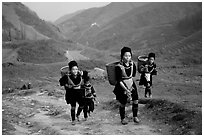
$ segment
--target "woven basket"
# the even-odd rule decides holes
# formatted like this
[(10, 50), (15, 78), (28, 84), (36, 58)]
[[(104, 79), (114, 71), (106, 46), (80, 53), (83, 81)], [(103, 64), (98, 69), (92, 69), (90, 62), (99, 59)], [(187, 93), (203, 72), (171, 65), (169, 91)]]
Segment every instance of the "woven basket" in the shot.
[(65, 66), (61, 68), (60, 71), (62, 78), (65, 74), (66, 76), (69, 72), (69, 66)]
[(137, 68), (139, 73), (143, 73), (141, 71), (141, 66), (146, 64), (146, 63), (148, 60), (148, 56), (142, 55), (140, 56), (138, 56)]
[(107, 64), (106, 63), (107, 74), (109, 82), (111, 85), (116, 85), (117, 82), (116, 77), (115, 66), (120, 62), (116, 61), (118, 62), (114, 62)]

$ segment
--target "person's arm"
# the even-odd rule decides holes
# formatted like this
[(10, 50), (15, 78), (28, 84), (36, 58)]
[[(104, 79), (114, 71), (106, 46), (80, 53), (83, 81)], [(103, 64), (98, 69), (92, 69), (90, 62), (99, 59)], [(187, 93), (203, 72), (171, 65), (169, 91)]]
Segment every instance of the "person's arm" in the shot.
[(133, 61), (133, 75), (131, 76), (135, 77), (136, 75), (136, 70), (137, 72), (136, 65)]
[(146, 69), (145, 63), (144, 65), (140, 65), (139, 68), (143, 74), (144, 73), (147, 72), (147, 67)]
[(155, 75), (157, 75), (156, 64), (154, 62), (153, 68), (150, 74)]
[(60, 86), (65, 86), (63, 87), (67, 90), (70, 88), (68, 84), (68, 79), (67, 75), (64, 75), (61, 79), (60, 77), (59, 83), (60, 81)]
[(115, 69), (116, 76), (116, 80), (117, 82), (121, 81), (122, 77), (121, 72), (122, 74), (122, 72), (119, 66), (116, 66)]
[(156, 70), (156, 64), (153, 64), (153, 66), (151, 70), (148, 72), (151, 73), (155, 70)]
[(93, 98), (96, 103), (98, 104), (99, 102), (97, 98), (95, 90), (93, 86), (91, 88), (92, 95), (95, 97)]
[(94, 97), (96, 97), (96, 93), (94, 87), (92, 85), (91, 90), (91, 91)]
[(129, 91), (128, 90), (122, 81), (120, 81), (120, 85), (125, 91)]
[(59, 83), (60, 81), (60, 86), (65, 86), (65, 85), (67, 82), (67, 75), (64, 75), (64, 76), (60, 78)]
[(156, 69), (156, 64), (154, 62), (154, 69)]
[(82, 71), (78, 72), (80, 73), (83, 79), (87, 77), (88, 77), (88, 71)]

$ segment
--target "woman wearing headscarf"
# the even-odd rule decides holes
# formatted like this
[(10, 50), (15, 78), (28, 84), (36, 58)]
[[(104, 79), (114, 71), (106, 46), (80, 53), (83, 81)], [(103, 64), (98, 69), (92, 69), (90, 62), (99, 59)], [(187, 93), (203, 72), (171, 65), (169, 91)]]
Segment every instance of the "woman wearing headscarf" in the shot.
[[(78, 69), (78, 65), (76, 61), (71, 61), (68, 63), (69, 67), (69, 73), (68, 75), (64, 75), (60, 80), (60, 85), (65, 87), (66, 91), (65, 98), (66, 102), (71, 105), (71, 111), (72, 125), (74, 125), (76, 124), (75, 119), (76, 116), (79, 116), (84, 107), (84, 90), (81, 88), (83, 84), (84, 80), (84, 76), (87, 75), (88, 72), (86, 71), (81, 71)], [(75, 114), (76, 107), (76, 103), (80, 104), (79, 105), (77, 112), (77, 114)], [(87, 111), (85, 108), (84, 111)]]
[(133, 82), (133, 77), (137, 76), (136, 75), (136, 67), (135, 63), (131, 60), (132, 56), (132, 53), (130, 48), (128, 47), (123, 47), (121, 50), (121, 59), (119, 64), (117, 65), (116, 66), (116, 78), (117, 82), (113, 91), (116, 96), (116, 98), (120, 103), (119, 111), (121, 120), (121, 123), (124, 125), (128, 124), (127, 120), (125, 118), (125, 107), (128, 102), (132, 101), (132, 108), (133, 116), (133, 120), (135, 123), (139, 123), (138, 114), (138, 94), (136, 85), (134, 81)]

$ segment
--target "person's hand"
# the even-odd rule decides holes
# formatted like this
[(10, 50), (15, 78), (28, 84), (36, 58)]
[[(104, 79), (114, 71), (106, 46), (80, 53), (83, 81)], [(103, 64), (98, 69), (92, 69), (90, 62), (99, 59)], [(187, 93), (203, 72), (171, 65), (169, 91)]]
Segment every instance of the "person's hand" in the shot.
[(125, 93), (128, 97), (129, 98), (131, 98), (131, 91), (130, 90), (126, 90)]
[(79, 70), (79, 74), (82, 75), (83, 75), (83, 71)]
[(131, 91), (128, 90), (126, 94), (127, 96), (127, 101), (130, 102), (132, 101)]
[(123, 93), (127, 94), (132, 92), (128, 89), (125, 89), (127, 90)]
[(148, 71), (148, 67), (146, 66), (145, 66), (144, 71), (146, 73), (150, 72)]
[(65, 84), (65, 87), (68, 88), (72, 88), (72, 86), (67, 84)]
[(95, 98), (94, 97), (94, 102), (96, 103), (94, 103), (97, 107), (98, 105), (100, 102)]

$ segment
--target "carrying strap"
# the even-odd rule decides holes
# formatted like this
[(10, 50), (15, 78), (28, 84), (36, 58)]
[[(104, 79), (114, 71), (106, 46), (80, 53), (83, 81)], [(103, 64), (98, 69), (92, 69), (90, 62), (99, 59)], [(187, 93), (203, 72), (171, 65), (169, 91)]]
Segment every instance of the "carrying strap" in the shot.
[[(130, 64), (132, 64), (128, 67), (123, 66), (121, 61), (117, 66), (119, 66), (121, 68), (122, 72), (122, 79), (128, 79), (132, 78), (133, 74), (133, 63), (131, 60)], [(127, 76), (127, 74), (125, 70), (126, 69), (128, 69), (131, 68), (131, 72), (130, 76)]]
[(71, 74), (67, 75), (68, 79), (68, 85), (72, 88), (76, 89), (80, 89), (83, 81), (82, 78), (81, 74), (80, 76), (80, 80), (79, 84), (75, 85), (73, 81), (71, 80), (70, 75)]

